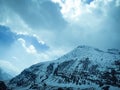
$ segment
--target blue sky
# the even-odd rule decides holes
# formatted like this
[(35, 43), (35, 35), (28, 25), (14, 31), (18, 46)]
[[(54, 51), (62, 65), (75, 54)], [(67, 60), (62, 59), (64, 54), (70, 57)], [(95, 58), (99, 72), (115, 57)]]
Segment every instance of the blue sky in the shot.
[(120, 0), (0, 0), (0, 55), (0, 65), (3, 66), (8, 65), (11, 69), (12, 71), (14, 66), (17, 69), (13, 70), (17, 73), (18, 73), (25, 68), (35, 63), (36, 63), (49, 60), (53, 60), (62, 55), (66, 53), (74, 48), (79, 45), (87, 45), (99, 48), (105, 50), (109, 48), (115, 48), (120, 49), (120, 37), (119, 39), (120, 33)]

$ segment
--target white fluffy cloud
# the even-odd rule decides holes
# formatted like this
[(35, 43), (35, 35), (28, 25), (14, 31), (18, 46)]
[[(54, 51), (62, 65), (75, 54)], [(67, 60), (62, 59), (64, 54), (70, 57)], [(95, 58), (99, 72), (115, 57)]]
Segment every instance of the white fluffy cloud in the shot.
[[(101, 9), (101, 13), (106, 13), (108, 9), (109, 6), (112, 5), (111, 7), (113, 7), (113, 5), (118, 6), (119, 6), (120, 2), (120, 0), (51, 0), (55, 3), (58, 3), (60, 5), (61, 9), (61, 13), (62, 13), (64, 18), (66, 19), (70, 19), (71, 21), (79, 20), (82, 18), (80, 17), (82, 14), (86, 14), (90, 15), (89, 14), (99, 12)], [(85, 2), (90, 2), (88, 3)], [(82, 17), (84, 18), (83, 15)]]
[(20, 41), (23, 47), (26, 51), (27, 52), (31, 54), (36, 54), (37, 52), (36, 48), (32, 45), (31, 45), (27, 47), (26, 45), (26, 41), (24, 39), (20, 38), (17, 40)]
[(82, 4), (80, 0), (63, 0), (65, 1), (61, 0), (52, 0), (53, 2), (58, 3), (59, 3), (59, 4), (61, 8), (61, 13), (62, 13), (64, 18), (67, 19), (76, 19), (76, 17), (78, 17), (82, 12), (81, 8), (83, 8), (81, 6)]

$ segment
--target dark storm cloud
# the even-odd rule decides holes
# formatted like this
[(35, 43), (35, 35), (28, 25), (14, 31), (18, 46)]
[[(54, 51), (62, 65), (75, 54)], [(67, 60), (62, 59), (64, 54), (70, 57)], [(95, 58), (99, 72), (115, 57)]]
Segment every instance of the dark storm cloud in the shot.
[(63, 19), (61, 14), (60, 11), (60, 7), (58, 5), (54, 3), (49, 0), (2, 0), (2, 4), (4, 4), (8, 9), (13, 11), (19, 15), (25, 22), (26, 23), (31, 27), (35, 29), (63, 29), (61, 28), (65, 27), (66, 23), (64, 19)]
[(36, 49), (39, 53), (40, 52), (48, 50), (50, 48), (45, 44), (43, 44), (39, 41), (38, 40), (36, 37), (28, 35), (18, 34), (11, 31), (10, 28), (2, 25), (0, 25), (0, 41), (1, 47), (0, 48), (6, 47), (9, 48), (10, 46), (10, 45), (14, 44), (14, 42), (18, 40), (20, 38), (24, 39), (26, 43), (26, 46), (29, 47), (31, 45), (33, 45)]

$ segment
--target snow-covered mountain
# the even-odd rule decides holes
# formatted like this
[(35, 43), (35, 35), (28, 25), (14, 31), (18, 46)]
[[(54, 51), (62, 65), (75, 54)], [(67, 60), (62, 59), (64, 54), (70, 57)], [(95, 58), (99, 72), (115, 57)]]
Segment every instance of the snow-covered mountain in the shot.
[(31, 89), (38, 90), (120, 90), (120, 55), (119, 50), (113, 50), (105, 51), (107, 52), (98, 49), (87, 46), (78, 46), (77, 48), (65, 55), (61, 57), (56, 60), (52, 61), (39, 63), (30, 67), (30, 68), (25, 69), (23, 72), (9, 81), (8, 86), (10, 89), (15, 90), (33, 90)]

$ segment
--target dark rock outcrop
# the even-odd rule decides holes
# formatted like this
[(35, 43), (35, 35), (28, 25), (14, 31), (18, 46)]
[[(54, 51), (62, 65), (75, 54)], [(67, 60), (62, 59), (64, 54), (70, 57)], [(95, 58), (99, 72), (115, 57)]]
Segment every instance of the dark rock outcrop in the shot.
[(0, 81), (0, 90), (7, 90), (7, 87), (3, 81)]

